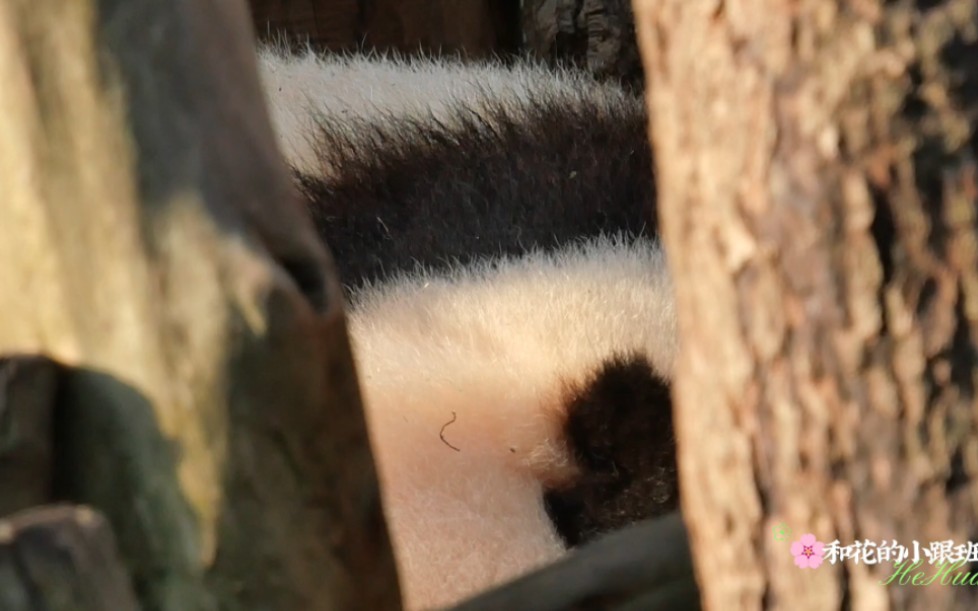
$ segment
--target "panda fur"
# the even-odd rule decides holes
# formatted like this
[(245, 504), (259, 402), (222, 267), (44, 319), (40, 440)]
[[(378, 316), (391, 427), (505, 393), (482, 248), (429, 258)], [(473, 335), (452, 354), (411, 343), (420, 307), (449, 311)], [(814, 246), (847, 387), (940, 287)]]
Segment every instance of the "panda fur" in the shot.
[(533, 64), (471, 66), (448, 60), (403, 60), (356, 57), (283, 56), (267, 49), (262, 52), (262, 72), (280, 145), (297, 174), (319, 231), (330, 247), (345, 283), (382, 278), (420, 266), (440, 268), (489, 256), (520, 255), (539, 247), (549, 249), (578, 240), (619, 233), (654, 238), (654, 191), (643, 101), (638, 97), (571, 71), (554, 72)]
[(333, 253), (347, 292), (349, 329), (406, 609), (446, 606), (552, 561), (572, 546), (637, 520), (675, 510), (678, 498), (669, 383), (676, 351), (675, 311), (664, 255), (655, 241), (651, 163), (641, 99), (572, 71), (554, 71), (527, 63), (470, 65), (444, 60), (290, 54), (267, 48), (260, 52), (260, 68), (279, 142), (322, 237)]

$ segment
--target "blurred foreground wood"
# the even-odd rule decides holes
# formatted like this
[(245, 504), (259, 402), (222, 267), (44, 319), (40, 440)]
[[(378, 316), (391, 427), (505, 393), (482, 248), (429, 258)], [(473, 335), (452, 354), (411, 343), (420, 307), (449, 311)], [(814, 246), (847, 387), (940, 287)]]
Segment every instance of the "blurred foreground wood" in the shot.
[(0, 149), (0, 354), (45, 355), (58, 363), (56, 398), (31, 395), (39, 407), (1, 415), (16, 426), (1, 433), (0, 456), (24, 457), (25, 469), (0, 467), (0, 490), (18, 490), (0, 503), (5, 512), (57, 498), (90, 504), (106, 515), (143, 607), (156, 610), (233, 609), (389, 609), (398, 607), (399, 596), (343, 320), (340, 294), (332, 268), (302, 210), (293, 203), (290, 182), (275, 147), (258, 85), (245, 4), (235, 0), (91, 0), (20, 2), (0, 1), (0, 104), (4, 118)]
[(57, 506), (26, 511), (6, 519), (0, 519), (0, 609), (7, 611), (135, 611), (140, 608), (132, 591), (129, 577), (119, 560), (112, 534), (106, 522), (91, 509), (81, 507)]
[(41, 357), (19, 356), (0, 356), (0, 517), (47, 502), (53, 495), (54, 453), (53, 423), (62, 370), (53, 362)]
[(676, 408), (683, 507), (706, 609), (975, 609), (975, 587), (885, 587), (894, 565), (841, 562), (808, 572), (794, 568), (788, 540), (776, 540), (775, 528), (784, 523), (797, 537), (811, 531), (821, 542), (896, 541), (908, 546), (952, 539), (957, 545), (978, 539), (978, 230), (976, 165), (978, 114), (978, 5), (972, 0), (880, 2), (786, 1), (636, 0), (636, 17), (646, 73), (664, 241), (676, 283), (682, 352), (677, 371)]

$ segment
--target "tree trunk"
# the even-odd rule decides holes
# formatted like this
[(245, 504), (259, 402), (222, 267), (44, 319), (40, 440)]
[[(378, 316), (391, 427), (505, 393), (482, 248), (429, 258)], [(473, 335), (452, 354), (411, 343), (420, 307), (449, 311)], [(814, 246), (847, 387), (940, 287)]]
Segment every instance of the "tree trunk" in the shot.
[(642, 83), (642, 70), (634, 30), (634, 20), (630, 0), (524, 0), (522, 14), (522, 24), (526, 49), (536, 57), (558, 64), (575, 64), (601, 78), (611, 78), (631, 86), (640, 87)]
[[(66, 365), (49, 429), (40, 414), (11, 412), (16, 436), (53, 436), (50, 474), (38, 473), (54, 496), (89, 503), (106, 514), (145, 609), (388, 609), (398, 606), (398, 591), (343, 320), (341, 290), (309, 221), (295, 201), (263, 107), (244, 3), (228, 0), (92, 0), (13, 2), (0, 0), (0, 106), (5, 121), (0, 140), (0, 353), (45, 354)], [(50, 440), (8, 445), (4, 448), (49, 447)], [(27, 495), (36, 503), (46, 492), (40, 487)], [(9, 485), (9, 474), (0, 469), (0, 486)]]
[[(677, 422), (683, 507), (706, 608), (879, 609), (890, 607), (915, 609), (974, 608), (974, 588), (885, 586), (894, 563), (827, 562), (814, 572), (795, 568), (788, 544), (809, 531), (822, 542), (897, 541), (903, 544), (978, 540), (978, 410), (975, 393), (978, 372), (978, 248), (976, 240), (976, 114), (978, 110), (978, 7), (973, 0), (862, 2), (763, 0), (721, 3), (710, 0), (636, 0), (637, 20), (647, 79), (664, 239), (676, 283), (682, 353), (677, 369)], [(786, 541), (776, 534), (783, 525), (793, 533)]]

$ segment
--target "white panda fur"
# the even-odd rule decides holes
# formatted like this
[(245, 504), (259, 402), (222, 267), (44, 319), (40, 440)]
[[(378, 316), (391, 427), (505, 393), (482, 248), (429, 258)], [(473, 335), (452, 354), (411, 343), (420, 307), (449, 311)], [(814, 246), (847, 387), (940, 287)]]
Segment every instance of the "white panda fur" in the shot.
[(388, 121), (391, 116), (431, 122), (454, 122), (460, 107), (479, 112), (488, 104), (502, 102), (516, 106), (529, 101), (554, 96), (566, 104), (601, 102), (612, 113), (615, 105), (621, 103), (623, 92), (615, 87), (598, 85), (582, 73), (566, 70), (553, 71), (527, 61), (505, 69), (495, 64), (464, 64), (454, 60), (432, 58), (421, 61), (371, 55), (320, 55), (311, 51), (293, 55), (277, 47), (266, 46), (259, 49), (259, 65), (265, 89), (268, 93), (269, 111), (284, 154), (295, 169), (312, 174), (324, 171), (314, 135), (322, 117), (338, 117), (355, 138), (358, 126)]
[(517, 259), (487, 262), (438, 275), (413, 275), (357, 293), (350, 316), (350, 330), (363, 387), (395, 551), (400, 563), (408, 607), (446, 604), (517, 575), (559, 556), (565, 547), (557, 537), (541, 504), (543, 484), (563, 481), (573, 471), (561, 433), (564, 388), (584, 383), (583, 377), (611, 353), (644, 353), (659, 372), (670, 372), (674, 348), (673, 308), (662, 253), (650, 243), (600, 239), (553, 254), (537, 253)]
[[(341, 279), (349, 285), (349, 328), (406, 609), (446, 606), (558, 558), (567, 548), (544, 507), (544, 491), (573, 481), (581, 469), (570, 448), (565, 429), (569, 401), (589, 385), (609, 358), (639, 356), (656, 375), (668, 381), (676, 349), (675, 314), (664, 256), (650, 236), (628, 237), (631, 227), (621, 227), (626, 233), (610, 237), (600, 232), (556, 245), (534, 236), (514, 251), (490, 230), (472, 239), (498, 240), (502, 256), (492, 256), (494, 246), (466, 258), (468, 243), (422, 256), (400, 255), (397, 267), (386, 261), (374, 275), (355, 267)], [(466, 135), (474, 128), (491, 130), (501, 107), (519, 124), (523, 107), (544, 98), (565, 108), (583, 104), (614, 117), (625, 102), (625, 93), (572, 72), (555, 73), (528, 64), (467, 66), (449, 61), (410, 62), (367, 57), (289, 56), (268, 48), (259, 53), (262, 74), (281, 148), (298, 175), (335, 184), (342, 183), (358, 155), (387, 155), (385, 143), (420, 124)], [(315, 198), (313, 213), (333, 220), (333, 186)], [(376, 218), (382, 227), (378, 250), (398, 242), (390, 233), (383, 208)], [(329, 246), (342, 254), (345, 232), (323, 232)], [(436, 197), (452, 197), (435, 184)], [(546, 226), (532, 234), (546, 237)], [(337, 259), (343, 272), (345, 256)]]

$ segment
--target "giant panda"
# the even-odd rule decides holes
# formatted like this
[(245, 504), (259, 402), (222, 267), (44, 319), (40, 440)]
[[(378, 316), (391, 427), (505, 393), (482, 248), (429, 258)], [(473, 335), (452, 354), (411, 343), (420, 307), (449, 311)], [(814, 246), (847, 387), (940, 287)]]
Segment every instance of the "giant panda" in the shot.
[(293, 54), (266, 47), (259, 52), (260, 71), (279, 144), (319, 232), (333, 254), (346, 291), (349, 330), (406, 609), (423, 609), (451, 604), (559, 558), (568, 549), (637, 520), (675, 510), (678, 494), (669, 382), (677, 346), (673, 298), (665, 257), (655, 238), (654, 189), (644, 110), (640, 97), (572, 70), (553, 70), (526, 62), (467, 64), (453, 60)]

